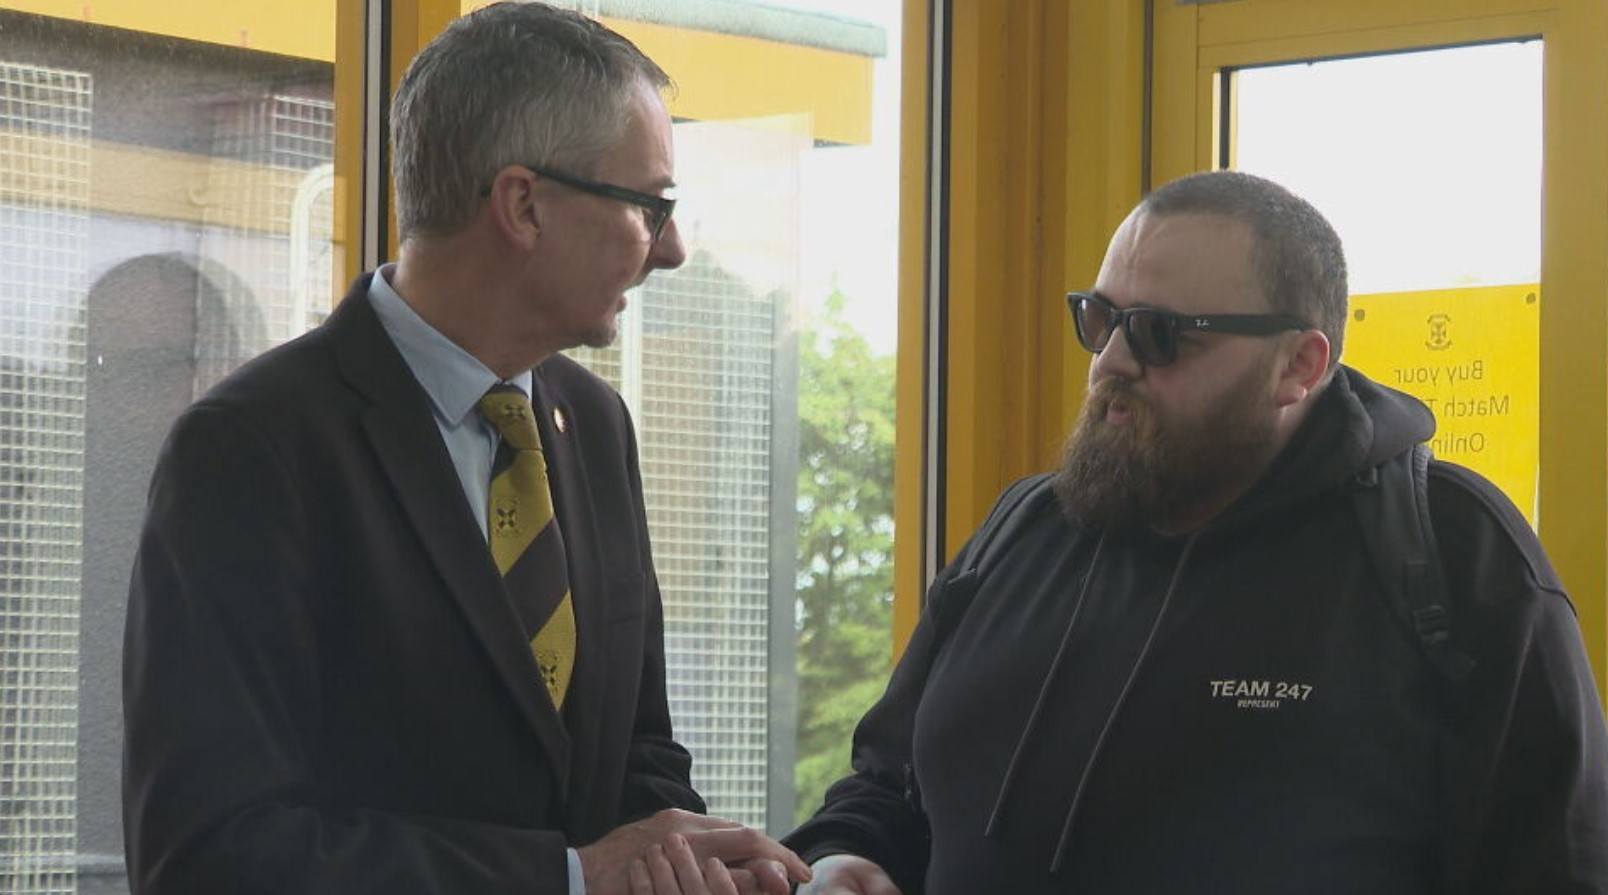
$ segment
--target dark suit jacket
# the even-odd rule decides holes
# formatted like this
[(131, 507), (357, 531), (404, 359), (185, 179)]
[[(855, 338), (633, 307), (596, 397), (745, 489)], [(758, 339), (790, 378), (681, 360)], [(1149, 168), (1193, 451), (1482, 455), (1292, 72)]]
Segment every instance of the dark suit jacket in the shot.
[[(246, 365), (180, 416), (160, 456), (131, 587), (126, 634), (124, 814), (131, 882), (136, 893), (364, 893), (563, 893), (567, 888), (566, 846), (589, 843), (623, 822), (671, 806), (703, 810), (689, 780), (690, 757), (673, 739), (665, 695), (660, 594), (650, 556), (633, 429), (618, 394), (567, 358), (554, 356), (535, 369), (533, 390), (567, 549), (578, 631), (577, 669), (562, 720), (553, 708), (421, 390), (367, 301), (365, 276), (323, 327)], [(568, 431), (556, 430), (553, 410), (562, 410)]]

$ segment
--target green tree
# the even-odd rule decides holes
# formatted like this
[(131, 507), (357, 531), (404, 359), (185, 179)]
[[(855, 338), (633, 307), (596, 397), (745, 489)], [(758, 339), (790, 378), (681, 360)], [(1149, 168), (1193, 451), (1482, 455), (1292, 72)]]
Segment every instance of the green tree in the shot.
[(843, 319), (844, 295), (836, 289), (826, 302), (824, 315), (800, 338), (800, 431), (798, 595), (797, 611), (799, 694), (798, 758), (795, 773), (798, 820), (804, 820), (818, 808), (827, 786), (850, 771), (849, 746), (854, 725), (885, 687), (891, 650), (895, 372), (893, 357), (875, 355), (863, 336)]

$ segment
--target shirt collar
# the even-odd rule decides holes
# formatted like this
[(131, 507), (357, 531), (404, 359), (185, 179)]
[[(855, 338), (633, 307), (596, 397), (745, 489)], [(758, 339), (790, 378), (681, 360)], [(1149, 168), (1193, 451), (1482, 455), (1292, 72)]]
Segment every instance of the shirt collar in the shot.
[[(476, 358), (425, 321), (389, 283), (389, 277), (394, 275), (395, 264), (386, 264), (375, 272), (367, 295), (382, 325), (429, 398), (438, 417), (449, 426), (462, 425), (487, 391), (501, 380)], [(531, 396), (532, 374), (527, 370), (507, 381)]]

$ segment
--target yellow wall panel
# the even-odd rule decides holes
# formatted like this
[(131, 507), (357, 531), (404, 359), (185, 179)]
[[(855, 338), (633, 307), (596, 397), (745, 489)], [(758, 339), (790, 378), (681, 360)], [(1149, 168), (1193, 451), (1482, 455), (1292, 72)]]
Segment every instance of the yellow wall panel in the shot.
[[(226, 219), (237, 228), (249, 229), (252, 221), (272, 221), (276, 210), (260, 205), (266, 196), (293, 192), (304, 177), (304, 172), (211, 157), (98, 140), (89, 145), (89, 170), (96, 172), (138, 172), (137, 176), (91, 176), (88, 208), (95, 212), (145, 219), (181, 221), (197, 225)], [(0, 202), (14, 201), (26, 204), (63, 201), (52, 192), (70, 189), (53, 170), (30, 171), (20, 163), (33, 159), (49, 159), (51, 150), (30, 144), (49, 144), (54, 138), (0, 130), (0, 152), (20, 162), (0, 168)]]
[(1462, 288), (1352, 296), (1343, 360), (1375, 381), (1419, 397), (1436, 416), (1437, 430), (1429, 446), (1436, 457), (1474, 469), (1499, 486), (1534, 526), (1536, 519), (1539, 413), (1539, 337), (1541, 304), (1538, 284)]
[(1044, 241), (1045, 210), (1059, 207), (1054, 192), (1065, 170), (1059, 144), (1046, 145), (1046, 132), (1064, 133), (1065, 108), (1046, 108), (1045, 84), (1064, 80), (1066, 54), (1048, 52), (1045, 22), (1052, 3), (1030, 0), (1006, 8), (981, 0), (954, 3), (950, 152), (947, 319), (947, 401), (944, 558), (946, 562), (977, 527), (1006, 483), (1042, 467), (1043, 439), (1037, 409), (1046, 403), (1044, 371), (1047, 345), (1043, 310), (1055, 300), (1046, 293), (1047, 281), (1061, 282), (1061, 244)]
[(1092, 287), (1111, 235), (1141, 197), (1143, 96), (1143, 12), (1130, 3), (1074, 3), (1065, 32), (1070, 67), (1065, 114), (1072, 137), (1063, 144), (1067, 177), (1062, 193), (1049, 199), (1059, 207), (1068, 266), (1062, 282), (1045, 296), (1056, 317), (1047, 323), (1060, 346), (1060, 396), (1054, 420), (1044, 422), (1045, 431), (1059, 436), (1069, 430), (1083, 401), (1090, 357), (1077, 343), (1060, 293)]
[[(1199, 16), (1197, 7), (1182, 6), (1163, 0), (1146, 0), (1155, 6), (1153, 83), (1150, 180), (1153, 185), (1159, 185), (1201, 169), (1203, 163), (1197, 156), (1197, 147), (1210, 140), (1209, 126), (1196, 119), (1198, 114), (1210, 114), (1209, 95), (1200, 93), (1197, 85), (1199, 61)], [(1207, 99), (1204, 108), (1200, 101), (1203, 96)], [(1210, 82), (1203, 89), (1210, 91)]]
[[(680, 91), (671, 103), (673, 116), (698, 120), (720, 120), (794, 114), (812, 115), (816, 139), (861, 146), (871, 141), (872, 57), (728, 34), (720, 34), (619, 19), (602, 20), (632, 40), (675, 77)], [(0, 0), (0, 8), (296, 57), (334, 61), (337, 41), (336, 0), (281, 0), (248, 3), (183, 0)], [(391, 5), (394, 37), (393, 81), (414, 53), (456, 15), (487, 4), (457, 0), (399, 0)]]
[(741, 36), (704, 32), (618, 19), (603, 19), (606, 24), (634, 42), (673, 77), (678, 87), (669, 104), (674, 117), (698, 120), (722, 120), (801, 114), (812, 116), (815, 139), (848, 144), (868, 144), (871, 139), (872, 59), (868, 57)]
[[(812, 117), (814, 139), (862, 146), (871, 142), (872, 57), (743, 36), (686, 29), (603, 16), (600, 21), (632, 41), (675, 79), (677, 91), (669, 103), (673, 117), (697, 120), (726, 120), (803, 114)], [(488, 5), (488, 0), (460, 0), (463, 13)]]
[(247, 3), (208, 0), (3, 0), (1, 8), (203, 42), (330, 62), (336, 57), (336, 0), (281, 0)]
[(359, 60), (363, 59), (365, 0), (338, 0), (336, 57), (341, 60), (334, 70), (335, 128), (335, 185), (332, 213), (333, 256), (331, 294), (340, 297), (361, 269), (364, 147), (364, 68)]
[(945, 552), (952, 554), (974, 530), (1008, 482), (1053, 467), (1070, 420), (1081, 402), (1089, 357), (1074, 343), (1063, 294), (1092, 283), (1111, 232), (1141, 195), (1140, 158), (1144, 97), (1144, 19), (1142, 7), (1121, 0), (1081, 3), (1041, 0), (1008, 5), (974, 0), (954, 3), (948, 238), (949, 244), (947, 388)]

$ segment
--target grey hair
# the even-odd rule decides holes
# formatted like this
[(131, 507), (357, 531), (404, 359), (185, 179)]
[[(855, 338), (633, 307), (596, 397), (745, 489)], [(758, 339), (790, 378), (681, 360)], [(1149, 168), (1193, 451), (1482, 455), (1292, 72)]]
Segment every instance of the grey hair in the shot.
[(1274, 311), (1299, 317), (1324, 333), (1331, 345), (1330, 367), (1339, 362), (1348, 314), (1347, 268), (1341, 241), (1332, 226), (1314, 206), (1275, 182), (1243, 172), (1217, 171), (1190, 175), (1161, 186), (1140, 202), (1140, 209), (1150, 214), (1209, 213), (1240, 221), (1251, 227), (1255, 240), (1254, 259), (1265, 295)]
[(461, 229), (473, 215), (483, 191), (503, 167), (515, 164), (550, 166), (589, 177), (600, 156), (620, 142), (639, 89), (664, 90), (672, 83), (664, 71), (627, 39), (583, 15), (534, 2), (500, 2), (455, 20), (411, 61), (396, 92), (391, 111), (392, 164), (400, 238), (449, 235)]

